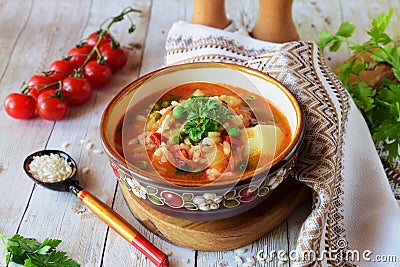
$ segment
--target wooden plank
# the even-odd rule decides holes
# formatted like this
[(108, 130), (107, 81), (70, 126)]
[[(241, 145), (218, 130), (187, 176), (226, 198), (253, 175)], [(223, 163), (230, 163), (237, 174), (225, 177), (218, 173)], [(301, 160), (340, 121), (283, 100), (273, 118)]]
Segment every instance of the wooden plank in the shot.
[[(320, 32), (325, 29), (332, 31), (336, 31), (337, 28), (342, 21), (342, 4), (336, 1), (330, 0), (325, 1), (305, 0), (297, 0), (293, 2), (293, 17), (300, 36), (301, 40), (312, 41), (318, 41)], [(234, 20), (238, 28), (243, 28), (249, 32), (251, 31), (257, 18), (258, 12), (258, 1), (254, 0), (250, 1), (246, 0), (232, 0), (226, 2), (226, 9), (229, 17)], [(344, 47), (340, 52), (341, 57), (338, 58), (338, 56), (326, 51), (325, 55), (328, 65), (334, 66), (340, 63), (345, 58), (349, 56), (349, 51)]]
[[(23, 81), (49, 64), (65, 43), (69, 36), (77, 36), (78, 27), (65, 29), (61, 38), (55, 38), (63, 23), (62, 19), (76, 21), (85, 20), (86, 14), (72, 12), (74, 5), (73, 1), (69, 6), (59, 1), (54, 1), (45, 4), (40, 2), (23, 2), (25, 8), (21, 8), (21, 1), (7, 1), (2, 3), (0, 11), (2, 20), (0, 27), (2, 34), (2, 40), (6, 40), (7, 45), (1, 50), (9, 54), (2, 54), (2, 62), (8, 63), (1, 66), (1, 88), (0, 96), (2, 100), (8, 93), (17, 91)], [(38, 118), (26, 121), (15, 120), (8, 117), (4, 111), (3, 104), (0, 109), (1, 132), (0, 139), (2, 144), (0, 160), (0, 194), (7, 197), (0, 197), (0, 231), (9, 236), (14, 234), (19, 227), (21, 219), (24, 213), (32, 191), (33, 185), (27, 178), (22, 169), (23, 158), (35, 150), (44, 148), (48, 138), (55, 124)], [(0, 263), (4, 264), (4, 255), (0, 253)], [(58, 11), (65, 10), (64, 16)], [(53, 10), (56, 12), (44, 12), (47, 10)], [(86, 4), (81, 4), (82, 11)], [(23, 24), (18, 23), (19, 18)], [(10, 18), (14, 18), (11, 22)]]
[[(342, 21), (343, 23), (342, 14), (342, 6), (340, 2), (331, 0), (324, 1), (306, 0), (299, 0), (293, 2), (293, 17), (300, 35), (301, 40), (318, 42), (321, 30), (328, 30), (335, 33)], [(348, 57), (349, 53), (345, 46), (338, 51), (340, 52), (334, 54), (326, 50), (324, 54), (327, 64), (332, 67), (339, 64), (343, 59)]]
[[(393, 37), (400, 38), (400, 28), (398, 27), (400, 20), (400, 2), (398, 1), (383, 0), (378, 2), (373, 2), (360, 0), (348, 1), (342, 1), (343, 11), (343, 21), (348, 21), (356, 25), (357, 27), (352, 39), (360, 43), (364, 42), (369, 38), (366, 31), (370, 29), (371, 25), (372, 19), (377, 17), (380, 13), (388, 13), (391, 7), (394, 9), (394, 13), (392, 17), (391, 22), (388, 27), (388, 34)], [(360, 12), (360, 7), (362, 7), (362, 12)]]
[[(46, 148), (61, 148), (62, 143), (67, 142), (71, 144), (65, 151), (75, 158), (81, 170), (85, 167), (90, 167), (90, 172), (81, 176), (81, 185), (86, 189), (91, 192), (111, 207), (115, 193), (116, 181), (105, 154), (100, 155), (92, 152), (96, 149), (101, 149), (99, 129), (101, 115), (107, 103), (116, 92), (131, 80), (131, 75), (136, 76), (138, 72), (140, 61), (138, 61), (136, 55), (141, 53), (137, 48), (141, 49), (144, 36), (136, 33), (132, 35), (127, 34), (128, 28), (128, 22), (123, 22), (113, 28), (112, 32), (118, 41), (127, 49), (129, 56), (129, 61), (126, 67), (114, 76), (110, 84), (100, 90), (95, 90), (94, 94), (88, 102), (81, 106), (71, 107), (66, 119), (56, 123)], [(108, 227), (70, 194), (47, 191), (41, 188), (35, 188), (27, 212), (21, 225), (21, 233), (41, 239), (47, 236), (64, 240), (60, 248), (69, 252), (68, 254), (84, 266), (100, 266)], [(81, 38), (98, 29), (98, 27), (107, 17), (116, 15), (127, 5), (125, 1), (113, 2), (98, 0), (89, 5), (81, 6), (78, 13), (83, 17), (79, 20), (74, 20), (74, 28), (79, 29), (78, 33), (69, 35), (69, 40), (65, 47), (66, 52)], [(67, 19), (68, 14), (73, 13), (78, 3), (70, 3), (70, 10), (55, 8), (53, 10), (60, 10), (57, 16), (61, 19), (57, 26), (61, 27)], [(85, 148), (87, 144), (81, 144), (79, 139), (85, 139), (94, 144), (94, 148), (89, 150)], [(140, 26), (146, 25), (147, 21), (133, 16), (134, 20)], [(77, 36), (72, 40), (71, 36)], [(141, 46), (135, 46), (137, 42)]]
[(206, 267), (219, 266), (241, 266), (240, 261), (238, 263), (236, 256), (238, 256), (243, 262), (250, 261), (250, 257), (261, 266), (277, 266), (278, 262), (277, 257), (272, 258), (270, 261), (263, 262), (257, 260), (257, 255), (262, 251), (263, 251), (269, 254), (273, 252), (284, 251), (288, 251), (287, 232), (287, 227), (286, 222), (283, 222), (266, 235), (255, 242), (235, 250), (212, 252), (208, 252), (198, 251), (197, 265)]
[(150, 19), (145, 43), (147, 44), (144, 49), (142, 67), (141, 65), (140, 76), (161, 67), (164, 65), (165, 49), (165, 41), (169, 30), (174, 23), (180, 20), (185, 20), (185, 16), (187, 15), (188, 5), (188, 0), (178, 1), (170, 1), (154, 0), (152, 9), (151, 10)]
[[(0, 26), (2, 30), (2, 35), (0, 39), (0, 56), (2, 59), (0, 62), (0, 80), (2, 80), (4, 73), (9, 65), (13, 52), (22, 32), (26, 26), (31, 14), (32, 6), (32, 1), (27, 3), (25, 9), (21, 10), (20, 6), (18, 1), (14, 1), (10, 2), (7, 2), (0, 5), (0, 13), (2, 18), (2, 22)], [(13, 16), (7, 16), (7, 14), (17, 14), (20, 19), (16, 21), (13, 18)], [(3, 27), (6, 25), (12, 25), (12, 27)]]
[(226, 1), (226, 6), (225, 4), (226, 11), (228, 18), (234, 21), (236, 26), (238, 29), (243, 28), (251, 32), (251, 29), (254, 25), (256, 17), (255, 14), (257, 14), (258, 1), (234, 0), (230, 1)]
[[(150, 1), (141, 1), (148, 4), (139, 9), (144, 9), (143, 22), (138, 30), (142, 36), (146, 35), (145, 43), (146, 45), (143, 52), (143, 59), (140, 72), (141, 75), (160, 67), (163, 63), (165, 38), (172, 23), (182, 18), (186, 11), (185, 5), (177, 1), (165, 1), (159, 0), (152, 3), (151, 10), (149, 4)], [(168, 254), (172, 253), (169, 259), (172, 266), (194, 266), (195, 260), (195, 252), (191, 250), (179, 247), (166, 242), (154, 235), (140, 224), (132, 215), (127, 206), (119, 189), (118, 190), (114, 205), (114, 209), (125, 218), (151, 242), (157, 247)], [(150, 265), (149, 261), (141, 256), (139, 252), (128, 244), (111, 230), (108, 234), (108, 238), (104, 253), (103, 266), (129, 266), (146, 267)], [(164, 16), (167, 9), (168, 11), (168, 16)], [(109, 178), (116, 180), (114, 176)], [(148, 23), (147, 29), (145, 23)]]

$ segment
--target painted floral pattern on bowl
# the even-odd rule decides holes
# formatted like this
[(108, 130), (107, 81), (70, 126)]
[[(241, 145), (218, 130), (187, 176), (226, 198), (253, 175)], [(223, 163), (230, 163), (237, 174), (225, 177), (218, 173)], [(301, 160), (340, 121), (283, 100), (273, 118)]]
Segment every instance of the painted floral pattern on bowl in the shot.
[(283, 167), (277, 171), (274, 175), (266, 177), (258, 186), (254, 185), (246, 185), (241, 188), (237, 186), (223, 194), (214, 192), (192, 193), (194, 192), (175, 192), (169, 189), (159, 188), (153, 185), (146, 185), (123, 171), (115, 164), (111, 161), (111, 165), (120, 183), (133, 193), (134, 196), (147, 201), (158, 206), (167, 206), (173, 209), (184, 209), (192, 211), (200, 211), (207, 212), (224, 208), (228, 209), (237, 207), (245, 203), (252, 202), (257, 198), (261, 198), (265, 197), (283, 181), (290, 173), (295, 160), (291, 160)]

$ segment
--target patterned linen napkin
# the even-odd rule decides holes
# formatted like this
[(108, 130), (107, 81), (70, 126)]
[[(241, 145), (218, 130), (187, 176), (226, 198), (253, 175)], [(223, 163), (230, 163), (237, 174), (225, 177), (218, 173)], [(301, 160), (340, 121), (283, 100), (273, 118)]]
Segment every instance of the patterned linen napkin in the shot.
[(177, 22), (171, 27), (166, 43), (166, 56), (165, 61), (166, 65), (203, 61), (227, 62), (242, 65), (265, 72), (285, 85), (297, 98), (304, 110), (306, 117), (306, 132), (304, 148), (299, 156), (293, 176), (313, 189), (315, 204), (311, 213), (303, 224), (297, 241), (296, 266), (352, 266), (377, 266), (381, 264), (388, 266), (400, 266), (388, 262), (396, 259), (400, 265), (400, 209), (393, 195), (380, 160), (364, 120), (349, 95), (331, 69), (326, 65), (316, 44), (312, 42), (299, 41), (281, 44), (271, 43), (254, 39), (244, 32), (231, 32), (185, 22)]

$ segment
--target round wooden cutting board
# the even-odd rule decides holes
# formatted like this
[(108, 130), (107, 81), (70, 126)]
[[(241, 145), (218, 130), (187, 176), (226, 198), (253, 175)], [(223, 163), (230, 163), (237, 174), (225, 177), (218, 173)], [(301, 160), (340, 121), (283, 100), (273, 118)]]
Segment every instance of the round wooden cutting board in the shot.
[(120, 186), (124, 197), (133, 215), (149, 230), (167, 241), (180, 246), (197, 250), (210, 251), (231, 250), (248, 244), (258, 239), (270, 231), (288, 217), (296, 207), (306, 199), (311, 194), (309, 188), (303, 184), (293, 179), (289, 178), (276, 188), (270, 196), (263, 202), (254, 208), (242, 214), (227, 219), (212, 221), (193, 221), (178, 219), (155, 210), (142, 200), (130, 195), (131, 193), (124, 186)]

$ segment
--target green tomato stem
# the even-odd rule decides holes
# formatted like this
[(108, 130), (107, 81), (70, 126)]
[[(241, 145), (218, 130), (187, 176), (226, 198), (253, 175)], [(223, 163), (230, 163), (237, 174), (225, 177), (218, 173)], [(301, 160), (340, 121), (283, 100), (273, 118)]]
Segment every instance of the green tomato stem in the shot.
[(118, 42), (113, 38), (112, 39), (110, 45), (112, 49), (119, 49), (120, 47), (120, 43)]
[(3, 240), (6, 238), (0, 231), (0, 238)]
[[(106, 34), (110, 31), (110, 27), (115, 23), (123, 20), (126, 15), (132, 12), (141, 13), (141, 11), (128, 7), (123, 10), (120, 14), (114, 17), (112, 17), (110, 22), (103, 30), (102, 27), (104, 23), (100, 26), (100, 32), (98, 35), (98, 39), (95, 45), (87, 56), (86, 59), (83, 64), (78, 70), (82, 73), (82, 71), (85, 66), (90, 60), (90, 59), (98, 49), (100, 43), (103, 39)], [(133, 27), (133, 23), (129, 16), (128, 17), (131, 22), (131, 28)]]

